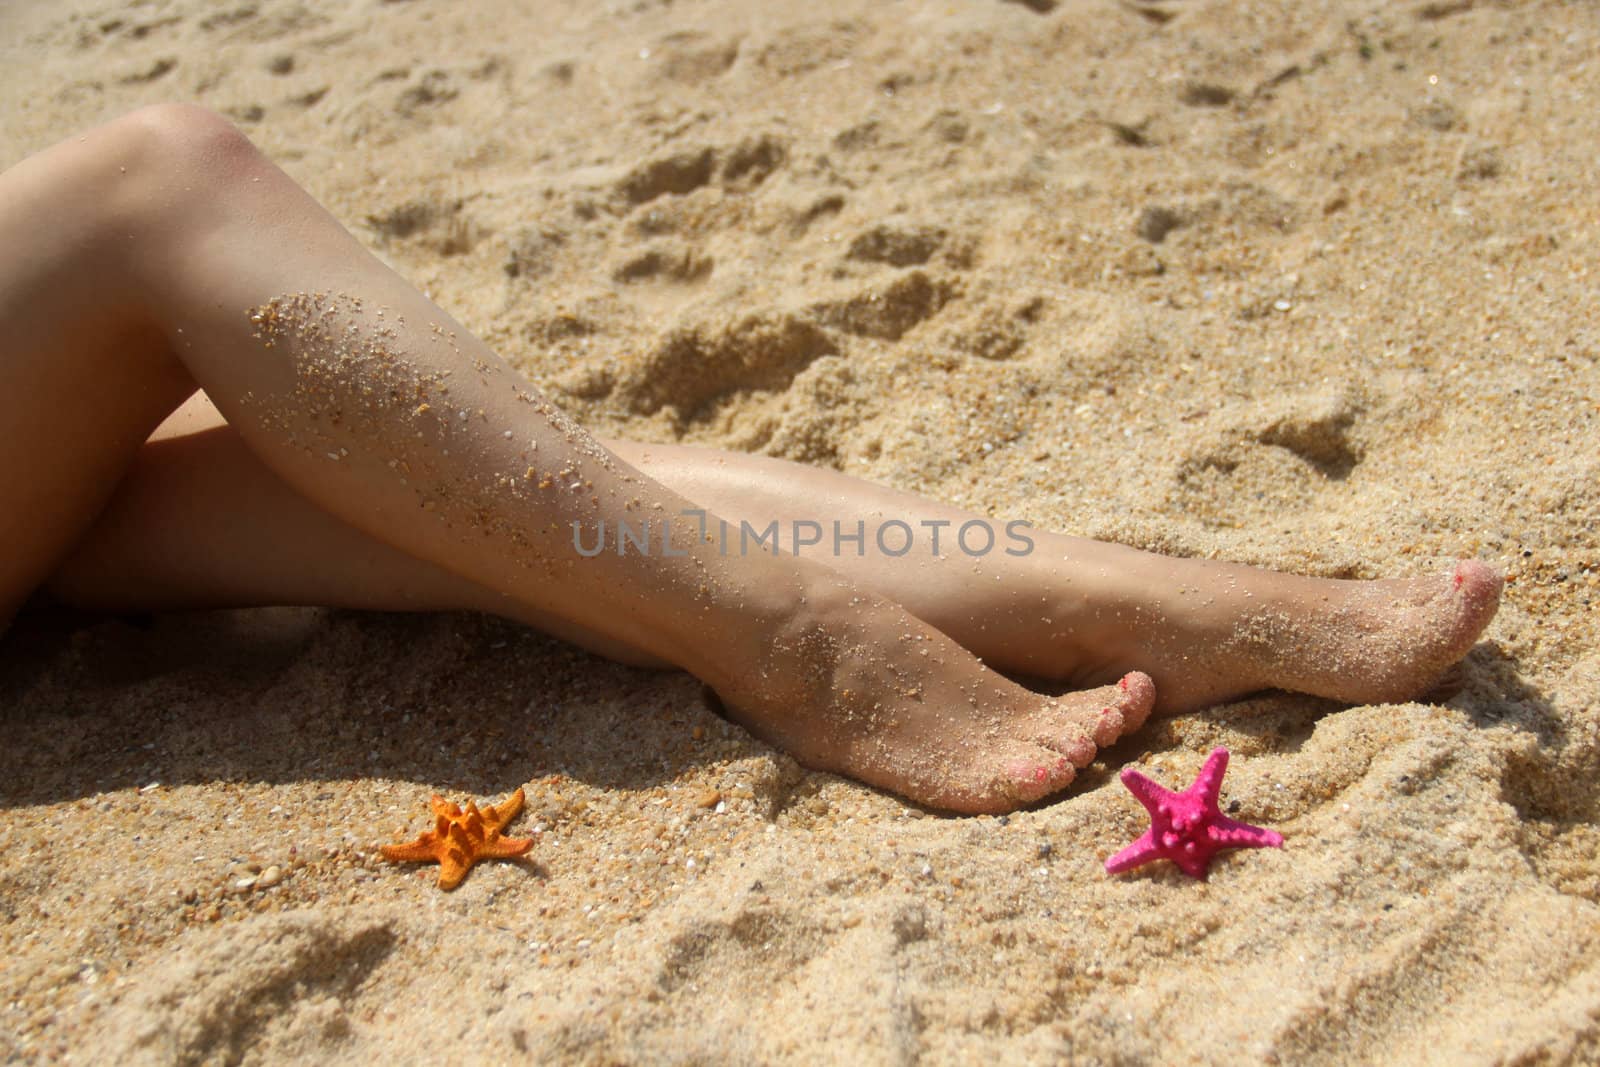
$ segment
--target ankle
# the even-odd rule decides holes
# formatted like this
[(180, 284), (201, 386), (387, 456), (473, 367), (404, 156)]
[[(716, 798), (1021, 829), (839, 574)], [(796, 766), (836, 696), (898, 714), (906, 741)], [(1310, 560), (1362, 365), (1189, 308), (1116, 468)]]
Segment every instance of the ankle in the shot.
[(754, 558), (717, 560), (715, 574), (707, 573), (695, 596), (674, 601), (678, 605), (666, 616), (651, 621), (658, 638), (658, 652), (709, 683), (720, 692), (735, 679), (748, 680), (771, 655), (774, 648), (796, 632), (818, 625), (842, 600), (843, 580), (816, 564), (763, 554)]

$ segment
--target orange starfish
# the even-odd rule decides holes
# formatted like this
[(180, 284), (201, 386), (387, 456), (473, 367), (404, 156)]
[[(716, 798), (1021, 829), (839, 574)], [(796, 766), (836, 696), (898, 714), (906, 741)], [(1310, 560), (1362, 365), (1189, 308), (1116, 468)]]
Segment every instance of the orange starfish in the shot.
[(381, 846), (384, 858), (397, 862), (436, 860), (440, 865), (439, 887), (447, 891), (457, 886), (474, 863), (483, 858), (512, 858), (526, 853), (533, 845), (533, 838), (520, 839), (503, 836), (503, 828), (520, 812), (525, 800), (524, 790), (520, 787), (499, 806), (487, 805), (481, 810), (470, 800), (464, 810), (436, 794), (431, 797), (430, 805), (436, 818), (435, 829), (422, 834), (414, 842)]

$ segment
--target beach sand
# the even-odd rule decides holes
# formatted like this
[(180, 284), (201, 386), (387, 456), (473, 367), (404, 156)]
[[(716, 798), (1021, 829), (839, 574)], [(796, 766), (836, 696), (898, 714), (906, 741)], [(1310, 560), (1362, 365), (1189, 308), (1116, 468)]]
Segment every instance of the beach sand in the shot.
[[(60, 2), (0, 7), (0, 165), (143, 103), (190, 99), (225, 113), (371, 247), (599, 433), (751, 450), (832, 467), (1001, 517), (1161, 550), (1346, 578), (1433, 573), (1463, 555), (1500, 567), (1509, 582), (1500, 616), (1444, 688), (1413, 704), (1356, 707), (1274, 693), (1152, 724), (1104, 755), (1061, 799), (1009, 817), (947, 818), (792, 762), (710, 711), (693, 678), (619, 667), (498, 619), (290, 608), (122, 620), (34, 611), (0, 645), (0, 1060), (28, 1063), (492, 1062), (663, 1063), (1556, 1063), (1600, 1057), (1600, 661), (1593, 604), (1600, 591), (1600, 196), (1600, 16), (1590, 3), (944, 0), (578, 0)], [(1125, 764), (1182, 787), (1216, 744), (1232, 749), (1226, 810), (1285, 835), (1285, 848), (1226, 853), (1200, 883), (1162, 863), (1113, 878), (1101, 864), (1147, 825), (1115, 771)], [(485, 863), (445, 894), (434, 867), (385, 863), (376, 848), (425, 829), (429, 794), (494, 802), (523, 785), (529, 804), (510, 832), (537, 839), (524, 863)]]

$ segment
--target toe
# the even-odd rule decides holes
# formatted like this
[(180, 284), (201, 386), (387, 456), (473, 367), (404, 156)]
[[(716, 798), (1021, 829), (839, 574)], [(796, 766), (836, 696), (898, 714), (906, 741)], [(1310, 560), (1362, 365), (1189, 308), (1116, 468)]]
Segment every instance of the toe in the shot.
[(942, 795), (926, 799), (935, 806), (968, 814), (997, 814), (1013, 811), (1065, 789), (1076, 777), (1076, 769), (1067, 756), (1048, 747), (1023, 741), (1013, 741), (990, 753), (981, 763), (970, 766), (964, 775), (946, 780)]
[(1156, 699), (1156, 688), (1150, 676), (1142, 672), (1135, 671), (1127, 674), (1117, 683), (1116, 687), (1120, 694), (1116, 706), (1123, 719), (1122, 734), (1127, 734), (1139, 729), (1147, 720), (1154, 707)]
[(1032, 720), (1028, 734), (1034, 743), (1064, 757), (1075, 767), (1082, 768), (1094, 760), (1100, 747), (1115, 739), (1121, 727), (1121, 716), (1100, 690), (1089, 693), (1077, 693), (1049, 702), (1041, 713)]
[(1042, 718), (1036, 721), (1035, 741), (1066, 756), (1077, 767), (1084, 767), (1094, 759), (1099, 749), (1113, 744), (1143, 724), (1149, 716), (1155, 700), (1154, 685), (1146, 674), (1135, 672), (1127, 675), (1115, 684), (1065, 696), (1050, 704)]
[(1462, 608), (1461, 627), (1467, 640), (1474, 640), (1497, 611), (1503, 587), (1503, 578), (1492, 568), (1478, 560), (1461, 560), (1452, 573), (1452, 583)]
[(1149, 676), (1139, 672), (1130, 672), (1115, 684), (1086, 695), (1103, 701), (1091, 730), (1096, 743), (1102, 747), (1108, 746), (1137, 729), (1147, 720), (1155, 700), (1155, 687)]
[(1075, 779), (1077, 769), (1070, 755), (1042, 745), (1020, 745), (999, 759), (999, 772), (993, 782), (992, 791), (999, 798), (1009, 799), (1012, 806), (1031, 803), (1064, 789)]
[(1116, 706), (1105, 706), (1098, 712), (1093, 725), (1093, 735), (1095, 743), (1101, 747), (1109, 747), (1124, 733), (1125, 717)]

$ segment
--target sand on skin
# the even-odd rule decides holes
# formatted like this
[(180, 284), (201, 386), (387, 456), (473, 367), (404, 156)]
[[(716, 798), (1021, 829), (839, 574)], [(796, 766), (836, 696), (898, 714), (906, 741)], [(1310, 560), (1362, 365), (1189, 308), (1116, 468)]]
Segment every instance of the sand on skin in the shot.
[[(1555, 1062), (1594, 1055), (1600, 1007), (1596, 770), (1600, 762), (1596, 451), (1600, 25), (1587, 4), (1308, 3), (612, 3), (102, 4), (70, 1), (0, 11), (0, 164), (144, 102), (190, 98), (228, 114), (367, 243), (600, 433), (715, 444), (821, 463), (996, 515), (1154, 548), (1342, 576), (1425, 573), (1462, 554), (1489, 560), (1511, 579), (1499, 618), (1446, 691), (1422, 703), (1354, 708), (1275, 694), (1149, 727), (1098, 762), (1064, 800), (1004, 819), (934, 817), (841, 779), (808, 773), (707, 711), (692, 679), (619, 668), (494, 619), (278, 610), (125, 621), (29, 617), (0, 649), (8, 767), (0, 786), (0, 1055), (21, 1062), (441, 1058), (470, 1043), (484, 1059), (675, 1062), (1153, 1061), (1181, 1048), (1198, 1062)], [(1145, 825), (1113, 774), (1125, 762), (1182, 787), (1217, 743), (1234, 752), (1224, 794), (1239, 818), (1283, 832), (1287, 847), (1225, 856), (1204, 885), (1160, 869), (1109, 879), (1099, 865)], [(527, 864), (483, 865), (446, 896), (429, 870), (383, 864), (375, 846), (419, 832), (430, 792), (495, 801), (522, 784), (530, 799), (513, 832), (539, 838)]]

